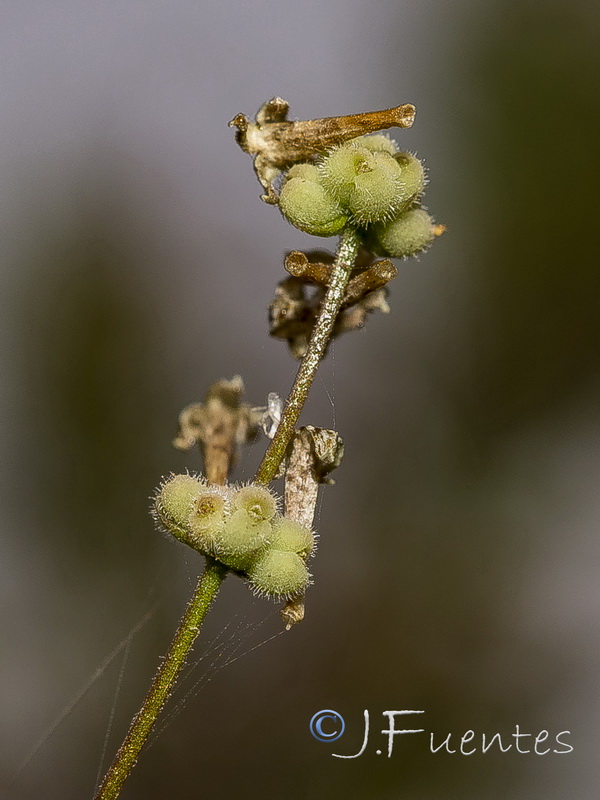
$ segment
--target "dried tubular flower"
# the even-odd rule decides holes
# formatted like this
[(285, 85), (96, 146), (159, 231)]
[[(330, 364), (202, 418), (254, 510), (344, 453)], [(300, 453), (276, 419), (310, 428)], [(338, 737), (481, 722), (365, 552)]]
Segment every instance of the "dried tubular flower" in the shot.
[[(280, 283), (276, 290), (276, 295), (269, 308), (270, 334), (275, 337), (286, 340), (294, 357), (302, 359), (308, 348), (308, 343), (313, 330), (317, 314), (324, 295), (324, 290), (320, 285), (315, 292), (310, 294), (305, 291), (305, 281), (297, 278), (288, 278)], [(342, 302), (342, 309), (336, 320), (332, 334), (334, 338), (343, 333), (363, 327), (368, 314), (376, 310), (388, 313), (389, 307), (386, 301), (387, 288), (371, 288), (370, 281), (373, 276), (374, 286), (380, 285), (381, 277), (375, 273), (362, 280), (358, 275), (356, 285), (353, 278), (349, 285), (353, 292)], [(395, 267), (389, 277), (395, 277)]]
[(280, 616), (287, 630), (289, 630), (295, 625), (299, 623), (304, 619), (305, 613), (304, 595), (298, 595), (297, 597), (288, 600), (280, 611)]
[(343, 310), (357, 303), (369, 293), (384, 287), (388, 282), (392, 280), (397, 276), (398, 272), (397, 268), (388, 259), (375, 262), (371, 267), (364, 270), (350, 280), (347, 287), (342, 305)]
[(194, 403), (185, 408), (181, 413), (179, 419), (180, 430), (173, 443), (176, 448), (189, 451), (196, 443), (200, 446), (204, 460), (204, 471), (210, 484), (224, 484), (231, 468), (235, 465), (237, 447), (241, 444), (249, 441), (258, 433), (260, 416), (247, 404), (242, 402), (244, 387), (242, 378), (238, 375), (229, 380), (220, 380), (210, 386), (203, 403)]
[(269, 307), (269, 313), (270, 335), (287, 340), (294, 357), (301, 358), (307, 350), (309, 339), (313, 329), (317, 311), (323, 295), (322, 289), (317, 291), (313, 297), (307, 297), (305, 281), (296, 277), (291, 277), (280, 282), (276, 289), (275, 296)]
[(243, 114), (237, 114), (228, 125), (237, 128), (236, 139), (242, 150), (253, 156), (255, 172), (266, 193), (260, 197), (267, 203), (277, 204), (278, 199), (274, 184), (281, 172), (294, 164), (308, 161), (316, 155), (332, 147), (365, 134), (393, 127), (408, 128), (413, 124), (416, 112), (414, 105), (406, 104), (380, 111), (310, 120), (287, 121), (288, 103), (280, 97), (274, 97), (259, 109), (254, 122)]
[(291, 276), (304, 279), (308, 282), (315, 283), (324, 286), (328, 285), (331, 275), (331, 268), (330, 264), (310, 261), (307, 255), (300, 251), (292, 251), (286, 255), (284, 263), (285, 269)]

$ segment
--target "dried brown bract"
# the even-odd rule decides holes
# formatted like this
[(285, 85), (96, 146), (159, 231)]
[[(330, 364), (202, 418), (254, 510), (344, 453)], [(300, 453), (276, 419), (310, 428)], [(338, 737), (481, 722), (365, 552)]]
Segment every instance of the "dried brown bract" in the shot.
[[(275, 297), (269, 307), (270, 332), (272, 336), (287, 340), (293, 356), (301, 359), (306, 352), (311, 334), (329, 283), (333, 258), (329, 254), (318, 251), (308, 254), (292, 250), (285, 258), (285, 267), (291, 277), (283, 280), (277, 285)], [(397, 269), (388, 259), (369, 263), (372, 257), (363, 252), (361, 262), (349, 282), (342, 302), (341, 309), (334, 326), (332, 337), (363, 327), (368, 313), (377, 310), (389, 313), (386, 284), (397, 275)]]
[[(344, 452), (344, 444), (338, 433), (333, 430), (315, 427), (309, 425), (296, 430), (289, 449), (285, 464), (285, 485), (284, 490), (285, 516), (311, 529), (313, 524), (319, 486), (321, 484), (334, 484), (329, 474), (340, 465)], [(287, 601), (279, 612), (287, 630), (304, 619), (305, 606), (304, 595)]]
[(225, 484), (228, 474), (235, 461), (237, 446), (251, 439), (258, 433), (261, 417), (261, 413), (241, 401), (244, 391), (244, 385), (240, 376), (235, 376), (230, 380), (221, 380), (211, 385), (206, 395), (204, 403), (194, 403), (183, 409), (179, 416), (179, 432), (172, 443), (179, 450), (189, 450), (198, 443), (201, 448), (205, 464), (205, 473), (210, 483)]
[(287, 119), (289, 104), (280, 97), (275, 97), (261, 106), (253, 122), (245, 114), (238, 114), (229, 122), (229, 126), (237, 128), (236, 139), (241, 148), (254, 157), (254, 168), (259, 181), (267, 193), (260, 197), (267, 203), (278, 204), (278, 196), (273, 184), (281, 172), (294, 164), (312, 160), (315, 155), (341, 143), (366, 134), (393, 127), (408, 128), (413, 124), (416, 110), (412, 104), (404, 104), (393, 108), (372, 112), (310, 120), (291, 121)]

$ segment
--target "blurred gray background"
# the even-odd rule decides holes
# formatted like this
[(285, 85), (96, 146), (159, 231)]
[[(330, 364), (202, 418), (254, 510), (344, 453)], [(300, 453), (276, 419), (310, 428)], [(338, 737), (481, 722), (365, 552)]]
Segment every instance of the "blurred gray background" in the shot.
[[(353, 798), (362, 799), (597, 798), (600, 640), (599, 540), (600, 328), (598, 103), (600, 13), (597, 4), (581, 0), (334, 2), (55, 1), (2, 3), (0, 34), (0, 166), (2, 482), (2, 612), (0, 796), (13, 800), (91, 798), (111, 717), (105, 764), (115, 751), (174, 630), (203, 560), (152, 530), (147, 498), (164, 473), (200, 468), (199, 455), (178, 453), (170, 445), (179, 411), (219, 378), (243, 374), (249, 402), (261, 406), (270, 390), (286, 395), (296, 368), (284, 344), (267, 336), (266, 312), (287, 250), (325, 244), (290, 227), (259, 198), (260, 187), (226, 123), (238, 112), (252, 113), (275, 93), (287, 99), (296, 118), (344, 114), (413, 102), (419, 110), (413, 130), (396, 133), (403, 147), (419, 152), (429, 166), (428, 208), (449, 230), (421, 260), (402, 263), (390, 294), (391, 314), (371, 317), (365, 330), (339, 338), (322, 369), (302, 422), (338, 428), (347, 445), (336, 486), (324, 489), (318, 523), (321, 539), (304, 625), (251, 650), (281, 630), (276, 605), (254, 599), (242, 583), (228, 578), (195, 651), (202, 684), (139, 761), (122, 798)], [(426, 735), (398, 737), (392, 759), (376, 755), (385, 709), (425, 709), (421, 726), (437, 736), (494, 733), (571, 731), (569, 754), (430, 754)], [(20, 763), (116, 646), (151, 608), (153, 617), (120, 653), (10, 785)], [(326, 707), (344, 714), (348, 731), (334, 746), (317, 742), (308, 732), (309, 717)], [(367, 753), (351, 761), (330, 757), (360, 748), (363, 709), (370, 710), (373, 734)], [(242, 455), (235, 478), (249, 480), (264, 448), (260, 441)]]

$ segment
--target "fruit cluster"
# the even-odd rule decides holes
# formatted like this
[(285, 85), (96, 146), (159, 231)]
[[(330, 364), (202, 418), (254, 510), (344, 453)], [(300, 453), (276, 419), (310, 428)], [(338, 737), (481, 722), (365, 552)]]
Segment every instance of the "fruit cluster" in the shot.
[(171, 475), (160, 486), (154, 498), (153, 513), (158, 523), (174, 536), (205, 555), (210, 556), (247, 577), (256, 593), (275, 597), (292, 598), (302, 594), (311, 581), (305, 562), (315, 548), (315, 537), (308, 528), (278, 513), (278, 499), (265, 487), (251, 484), (243, 486), (224, 486), (209, 484), (203, 477), (187, 474)]
[(376, 254), (396, 258), (411, 256), (427, 248), (440, 230), (419, 203), (425, 187), (425, 173), (421, 161), (408, 152), (399, 152), (395, 142), (383, 134), (375, 134), (356, 138), (333, 149), (324, 155), (315, 163), (296, 164), (287, 171), (279, 198), (279, 207), (285, 218), (294, 226), (313, 235), (326, 237), (340, 233), (348, 225), (362, 231), (365, 246)]

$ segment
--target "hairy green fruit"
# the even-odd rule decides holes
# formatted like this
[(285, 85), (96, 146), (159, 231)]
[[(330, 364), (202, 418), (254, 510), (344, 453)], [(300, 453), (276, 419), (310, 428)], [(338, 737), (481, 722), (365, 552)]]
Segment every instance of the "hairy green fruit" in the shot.
[(330, 152), (320, 163), (319, 170), (322, 184), (328, 193), (338, 201), (343, 208), (348, 210), (354, 223), (361, 226), (388, 220), (398, 213), (409, 197), (402, 179), (400, 167), (390, 152), (379, 150), (373, 150), (359, 146), (353, 141)]
[(214, 552), (217, 537), (224, 527), (225, 521), (230, 512), (230, 491), (225, 487), (209, 486), (193, 499), (192, 510), (188, 518), (188, 528), (190, 536), (198, 549), (210, 554)]
[(424, 209), (415, 208), (407, 211), (388, 224), (376, 226), (374, 230), (380, 252), (385, 255), (395, 258), (408, 257), (416, 254), (426, 249), (432, 242), (436, 234), (436, 228), (431, 217)]
[(206, 487), (206, 482), (202, 478), (186, 474), (180, 474), (171, 476), (163, 481), (154, 498), (154, 511), (157, 519), (169, 532), (182, 541), (189, 543), (188, 520), (193, 507), (194, 500)]
[(275, 516), (277, 509), (277, 501), (274, 495), (265, 487), (257, 485), (248, 485), (242, 487), (235, 492), (232, 502), (234, 510), (244, 509), (255, 522), (259, 522), (271, 520)]
[(272, 534), (272, 527), (269, 521), (257, 521), (244, 509), (239, 509), (225, 520), (223, 528), (215, 534), (214, 551), (218, 560), (236, 570), (245, 571), (256, 556), (269, 545)]
[(407, 152), (402, 152), (395, 155), (395, 160), (399, 167), (402, 181), (404, 185), (407, 200), (413, 200), (419, 197), (423, 193), (426, 181), (425, 172), (422, 162), (415, 156)]
[(300, 163), (292, 166), (287, 172), (285, 177), (286, 181), (296, 178), (300, 178), (317, 183), (319, 182), (319, 172), (316, 166), (310, 163)]
[(248, 571), (249, 578), (252, 586), (258, 593), (270, 596), (289, 598), (299, 595), (306, 589), (309, 583), (309, 574), (303, 559), (295, 553), (282, 551), (270, 548), (254, 561)]
[(273, 526), (272, 547), (277, 550), (296, 553), (305, 559), (312, 553), (314, 546), (314, 536), (311, 530), (297, 522), (287, 518), (281, 517), (276, 520)]
[(322, 159), (318, 166), (321, 183), (330, 196), (343, 206), (347, 206), (355, 187), (355, 179), (358, 174), (369, 169), (372, 162), (372, 152), (351, 142), (335, 148)]
[(365, 148), (373, 152), (384, 152), (393, 156), (398, 152), (398, 148), (395, 142), (389, 137), (384, 134), (374, 134), (359, 137), (353, 140), (353, 143), (357, 146)]
[(286, 182), (282, 188), (279, 199), (279, 206), (283, 215), (291, 224), (307, 233), (317, 236), (328, 237), (338, 233), (346, 226), (347, 218), (333, 198), (327, 194), (319, 183), (299, 177), (294, 177)]
[(408, 197), (401, 177), (400, 170), (395, 160), (388, 153), (376, 152), (371, 154), (369, 162), (364, 164), (364, 169), (355, 176), (353, 190), (350, 195), (347, 204), (353, 219), (358, 225), (365, 225), (390, 219), (401, 209)]

